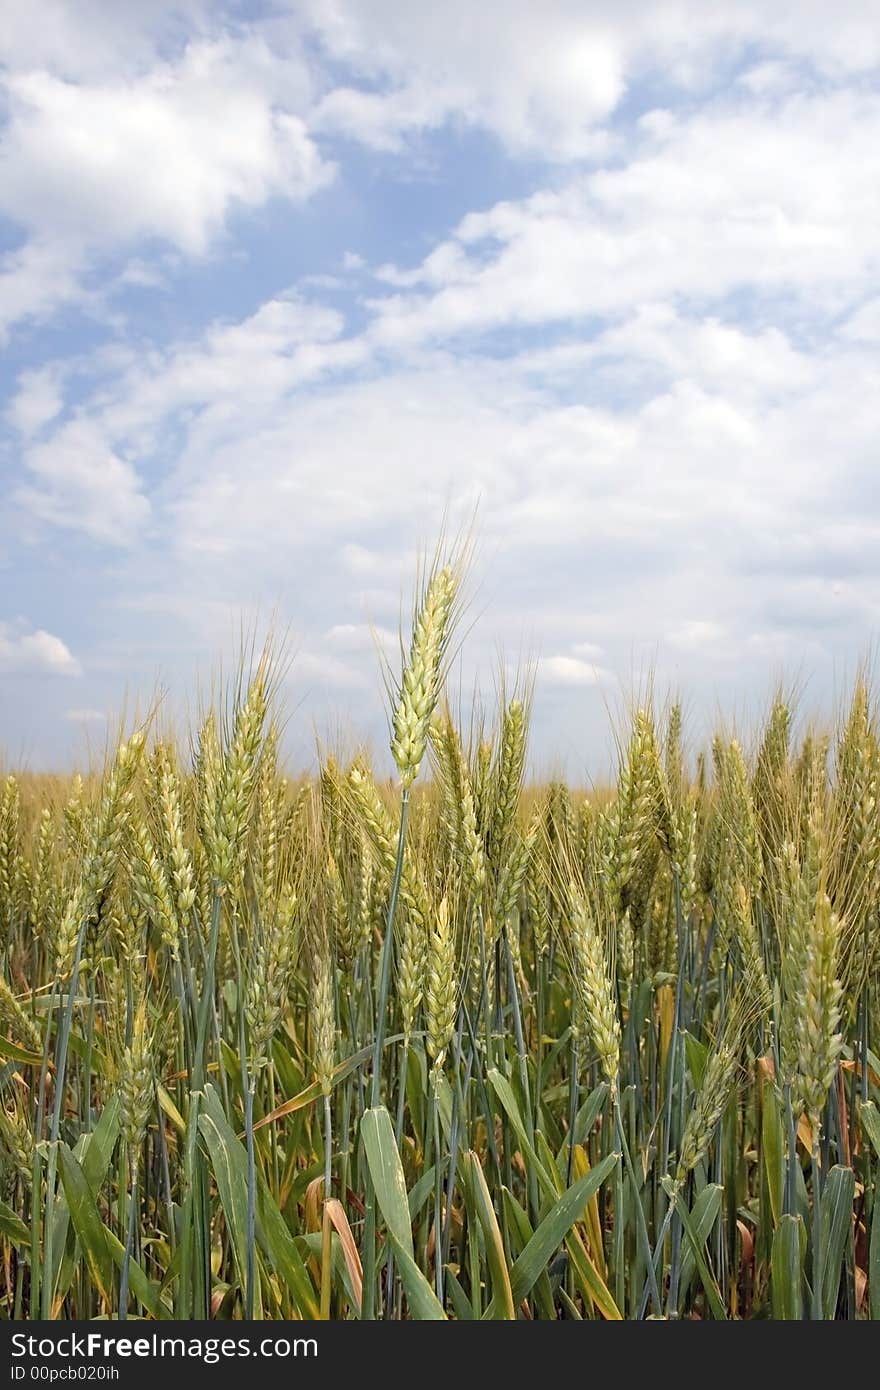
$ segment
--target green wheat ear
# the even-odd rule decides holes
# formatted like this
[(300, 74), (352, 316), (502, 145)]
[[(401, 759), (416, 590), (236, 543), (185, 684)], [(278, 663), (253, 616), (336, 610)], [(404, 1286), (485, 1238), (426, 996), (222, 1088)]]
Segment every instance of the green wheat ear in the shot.
[(570, 913), (567, 926), (574, 986), (581, 1016), (592, 1039), (606, 1080), (613, 1089), (617, 1087), (620, 1061), (621, 1030), (605, 939), (582, 893), (574, 883), (569, 888)]
[(448, 645), (455, 603), (459, 587), (459, 578), (452, 566), (444, 566), (430, 580), (414, 623), (408, 659), (402, 675), (399, 699), (394, 713), (391, 751), (399, 772), (402, 788), (409, 788), (417, 778), (426, 749), (431, 721), (439, 696), (443, 661)]

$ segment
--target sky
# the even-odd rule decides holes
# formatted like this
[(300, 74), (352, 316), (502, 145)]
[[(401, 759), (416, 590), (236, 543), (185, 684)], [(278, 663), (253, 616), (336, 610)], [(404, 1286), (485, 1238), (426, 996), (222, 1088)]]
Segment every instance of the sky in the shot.
[(645, 686), (682, 695), (697, 733), (722, 716), (749, 726), (779, 681), (798, 687), (806, 713), (826, 714), (876, 637), (880, 607), (880, 502), (876, 483), (880, 419), (880, 28), (873, 0), (728, 0), (492, 0), (415, 4), (410, 0), (45, 1), (5, 0), (0, 28), (0, 757), (36, 768), (69, 766), (103, 743), (120, 712), (164, 691), (163, 719), (184, 720), (245, 633), (282, 632), (290, 657), (283, 688), (288, 758), (304, 767), (318, 739), (385, 743), (387, 718), (377, 646), (394, 650), (420, 553), (475, 514), (477, 542), (456, 691), (493, 690), (523, 662), (535, 675), (532, 769), (595, 777), (609, 754), (609, 715)]

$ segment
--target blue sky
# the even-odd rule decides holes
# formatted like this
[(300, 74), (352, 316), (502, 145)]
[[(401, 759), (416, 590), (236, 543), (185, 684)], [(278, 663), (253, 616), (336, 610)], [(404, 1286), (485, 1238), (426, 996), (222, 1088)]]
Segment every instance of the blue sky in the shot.
[(473, 618), (457, 681), (491, 691), (501, 668), (528, 657), (536, 666), (534, 767), (598, 773), (608, 751), (607, 713), (651, 672), (659, 695), (680, 690), (699, 729), (723, 713), (747, 724), (781, 678), (803, 687), (805, 711), (825, 712), (878, 632), (880, 509), (876, 497), (880, 323), (880, 40), (875, 7), (852, 0), (710, 6), (695, 1), (404, 4), (404, 0), (239, 4), (44, 0), (37, 24), (32, 5), (10, 4), (0, 34), (0, 735), (8, 759), (64, 766), (103, 742), (108, 722), (162, 686), (169, 720), (182, 717), (246, 628), (285, 628), (294, 657), (285, 687), (290, 758), (306, 762), (316, 736), (383, 739), (384, 715), (373, 634), (391, 644), (418, 555), (448, 511), (454, 525), (480, 507)]

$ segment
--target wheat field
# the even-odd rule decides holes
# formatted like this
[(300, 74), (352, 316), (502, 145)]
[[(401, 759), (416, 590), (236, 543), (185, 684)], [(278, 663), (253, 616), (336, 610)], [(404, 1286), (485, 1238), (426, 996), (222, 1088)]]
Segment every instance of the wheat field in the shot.
[(679, 705), (636, 707), (620, 739), (616, 784), (593, 792), (525, 784), (531, 690), (527, 677), (505, 690), (491, 714), (463, 723), (446, 701), (445, 682), (460, 610), (462, 557), (453, 553), (419, 583), (402, 669), (389, 684), (394, 779), (378, 780), (366, 760), (326, 757), (316, 780), (286, 779), (279, 757), (277, 666), (267, 652), (178, 744), (158, 738), (154, 720), (128, 729), (100, 775), (51, 778), (9, 772), (0, 789), (0, 1305), (3, 1317), (198, 1319), (880, 1319), (880, 1060), (876, 1057), (880, 956), (880, 742), (870, 681), (857, 678), (834, 727), (796, 731), (796, 710), (777, 697), (763, 726), (738, 742), (728, 731), (691, 755)]

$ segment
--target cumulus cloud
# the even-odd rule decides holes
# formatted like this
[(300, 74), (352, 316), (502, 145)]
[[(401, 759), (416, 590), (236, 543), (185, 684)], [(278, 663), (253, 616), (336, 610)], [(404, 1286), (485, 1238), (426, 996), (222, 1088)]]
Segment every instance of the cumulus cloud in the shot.
[(880, 191), (864, 181), (864, 170), (880, 137), (880, 99), (872, 92), (847, 92), (807, 97), (802, 94), (764, 109), (712, 108), (686, 119), (669, 117), (627, 161), (574, 177), (563, 187), (466, 215), (451, 238), (435, 248), (416, 269), (403, 273), (385, 270), (400, 292), (375, 300), (377, 341), (399, 345), (515, 327), (629, 314), (635, 304), (722, 306), (743, 288), (771, 303), (794, 295), (808, 311), (841, 312), (872, 285), (877, 267), (875, 233), (880, 221)]
[[(842, 78), (857, 78), (878, 61), (877, 28), (855, 2), (836, 7), (832, 21), (822, 3), (779, 4), (771, 17), (755, 0), (722, 13), (695, 2), (584, 8), (567, 0), (547, 0), (539, 20), (527, 0), (474, 6), (458, 0), (432, 14), (394, 0), (366, 6), (320, 0), (245, 26), (232, 26), (220, 6), (116, 5), (112, 19), (94, 2), (76, 7), (53, 0), (39, 29), (12, 21), (4, 33), (6, 120), (0, 136), (0, 209), (28, 238), (0, 269), (0, 326), (89, 300), (86, 282), (108, 250), (153, 241), (199, 257), (225, 233), (236, 210), (262, 208), (272, 197), (300, 203), (327, 185), (337, 168), (327, 144), (338, 136), (404, 157), (409, 134), (468, 125), (492, 132), (512, 156), (560, 163), (616, 161), (560, 203), (561, 226), (552, 199), (526, 210), (526, 223), (481, 211), (460, 230), (464, 242), (509, 236), (509, 255), (478, 285), (464, 256), (464, 285), (453, 280), (427, 317), (408, 302), (388, 318), (387, 335), (465, 327), (475, 320), (467, 289), (506, 297), (519, 316), (528, 317), (529, 275), (516, 302), (516, 265), (531, 256), (530, 241), (544, 249), (548, 288), (569, 278), (629, 285), (625, 272), (652, 202), (682, 229), (714, 216), (723, 224), (724, 256), (696, 257), (694, 280), (750, 255), (770, 231), (780, 253), (768, 260), (768, 277), (780, 276), (779, 260), (799, 263), (845, 250), (844, 226), (855, 240), (865, 217), (850, 217), (852, 169), (874, 145), (876, 117), (869, 90), (837, 91)], [(657, 153), (617, 166), (628, 142), (609, 122), (633, 86), (659, 74), (669, 92), (705, 97), (715, 80), (772, 107), (759, 131), (733, 107), (683, 122), (669, 111), (646, 111), (640, 134), (659, 143)], [(806, 105), (797, 80), (805, 65), (827, 95), (825, 105)], [(601, 229), (604, 209), (626, 234), (618, 254)], [(668, 235), (651, 234), (658, 276), (663, 276)], [(808, 144), (826, 149), (819, 168), (798, 157)], [(748, 54), (775, 46), (780, 56), (748, 65)], [(724, 212), (743, 206), (744, 196), (753, 209), (746, 219)], [(449, 259), (438, 247), (424, 274)], [(804, 127), (800, 150), (792, 148), (793, 128)], [(584, 203), (566, 231), (571, 201)], [(847, 149), (838, 179), (830, 166)]]
[(0, 344), (6, 341), (12, 327), (24, 319), (41, 322), (52, 318), (61, 307), (88, 302), (89, 296), (80, 278), (86, 261), (80, 248), (51, 236), (35, 235), (17, 248), (0, 256)]
[(266, 86), (279, 83), (278, 63), (266, 45), (258, 41), (243, 44), (224, 39), (190, 45), (176, 64), (158, 64), (141, 78), (117, 83), (69, 82), (43, 70), (12, 75), (8, 83), (10, 116), (0, 153), (0, 210), (20, 224), (42, 232), (63, 219), (66, 236), (86, 243), (159, 236), (191, 254), (201, 254), (234, 205), (259, 205), (275, 192), (292, 198), (309, 196), (331, 176), (299, 116), (274, 106)]
[(366, 687), (367, 683), (363, 672), (328, 653), (303, 649), (296, 653), (292, 667), (292, 677), (297, 683), (316, 684), (326, 688), (359, 689)]
[(82, 674), (82, 668), (65, 643), (57, 636), (41, 628), (34, 629), (21, 622), (14, 623), (0, 622), (0, 671), (7, 675), (34, 676), (78, 676)]
[(186, 411), (196, 418), (212, 407), (220, 407), (219, 415), (240, 415), (251, 410), (264, 418), (268, 409), (291, 392), (330, 371), (343, 369), (363, 359), (368, 350), (366, 343), (338, 340), (344, 323), (338, 311), (293, 295), (269, 300), (240, 322), (214, 322), (197, 341), (177, 343), (170, 350), (153, 352), (146, 360), (134, 355), (102, 413), (102, 421), (111, 438), (136, 440), (141, 450), (152, 448), (155, 426), (175, 412)]
[[(598, 155), (615, 146), (606, 122), (634, 85), (649, 74), (661, 74), (666, 87), (697, 95), (746, 63), (752, 93), (784, 89), (783, 75), (804, 65), (827, 79), (865, 73), (878, 63), (880, 41), (868, 10), (854, 0), (831, 11), (819, 0), (783, 0), (771, 9), (755, 0), (724, 7), (687, 0), (585, 6), (574, 0), (545, 0), (538, 15), (529, 0), (490, 0), (478, 6), (455, 0), (431, 11), (396, 0), (376, 0), (367, 6), (348, 0), (331, 5), (313, 0), (307, 13), (327, 52), (360, 79), (338, 84), (320, 100), (314, 115), (317, 127), (334, 130), (379, 149), (397, 149), (408, 135), (448, 123), (467, 124), (491, 131), (510, 152), (561, 161)], [(755, 51), (779, 54), (775, 62), (747, 60)]]
[[(784, 596), (806, 576), (862, 569), (876, 551), (877, 525), (865, 511), (871, 483), (860, 461), (870, 459), (879, 418), (873, 368), (848, 341), (829, 339), (818, 357), (779, 328), (750, 328), (650, 305), (580, 343), (576, 363), (552, 348), (499, 360), (419, 351), (364, 369), (370, 331), (348, 340), (336, 318), (270, 303), (239, 324), (211, 328), (203, 340), (103, 384), (93, 408), (101, 433), (123, 454), (153, 431), (181, 433), (178, 465), (166, 483), (155, 519), (164, 537), (152, 578), (157, 595), (184, 588), (190, 603), (213, 596), (227, 614), (239, 603), (282, 601), (303, 640), (302, 680), (340, 688), (375, 676), (375, 653), (364, 618), (394, 633), (402, 588), (414, 566), (409, 540), (433, 529), (450, 500), (461, 518), (482, 498), (480, 525), (486, 564), (480, 602), (491, 614), (467, 643), (489, 670), (492, 638), (540, 657), (539, 686), (578, 689), (642, 660), (679, 679), (705, 668), (730, 673), (730, 657), (748, 641), (758, 669), (757, 635), (776, 631), (789, 613), (788, 631), (803, 633), (805, 599), (786, 610)], [(837, 641), (861, 642), (872, 609), (840, 608), (841, 625), (815, 624), (829, 655)], [(591, 404), (560, 402), (555, 392), (577, 390), (587, 371)], [(338, 351), (339, 368), (325, 359), (317, 378), (301, 370), (303, 345), (312, 361)], [(131, 586), (142, 588), (147, 558), (134, 550)], [(768, 581), (780, 597), (774, 613), (764, 601)], [(877, 568), (862, 582), (878, 593)], [(630, 378), (622, 400), (615, 383)]]
[(59, 372), (54, 367), (34, 369), (22, 373), (18, 383), (18, 389), (5, 414), (9, 422), (21, 435), (26, 437), (38, 432), (58, 415), (64, 405), (64, 394)]
[(609, 679), (609, 673), (601, 668), (590, 664), (581, 658), (562, 654), (539, 658), (538, 667), (539, 677), (549, 685), (557, 684), (561, 685), (586, 686), (597, 685)]
[(98, 540), (115, 545), (125, 544), (143, 526), (150, 514), (150, 504), (142, 492), (136, 468), (112, 451), (95, 421), (78, 417), (62, 426), (50, 439), (27, 450), (25, 456), (26, 467), (36, 482), (20, 486), (13, 494), (16, 501), (39, 519), (57, 526), (82, 530)]
[(187, 0), (185, 16), (179, 0), (152, 0), (148, 6), (137, 0), (119, 0), (110, 8), (101, 0), (78, 0), (74, 6), (67, 0), (43, 0), (40, 10), (41, 22), (37, 25), (25, 7), (8, 6), (0, 34), (0, 60), (11, 69), (38, 70), (46, 67), (71, 80), (94, 79), (121, 72), (128, 76), (139, 73), (152, 62), (158, 45), (179, 43), (187, 34), (204, 32), (211, 0)]
[[(310, 76), (294, 45), (278, 49), (256, 34), (193, 34), (169, 44), (173, 57), (163, 57), (161, 24), (153, 34), (126, 5), (103, 35), (96, 35), (107, 19), (87, 9), (83, 28), (94, 37), (105, 61), (91, 61), (81, 34), (68, 50), (53, 42), (30, 42), (19, 28), (7, 40), (5, 88), (6, 120), (0, 131), (0, 213), (25, 234), (25, 243), (0, 264), (0, 330), (24, 318), (43, 318), (60, 307), (87, 299), (86, 273), (95, 270), (103, 253), (162, 242), (189, 256), (202, 256), (224, 231), (233, 212), (262, 206), (273, 196), (300, 203), (334, 178), (333, 162), (321, 156), (301, 114), (310, 97)], [(70, 10), (56, 5), (61, 33), (70, 31)]]

